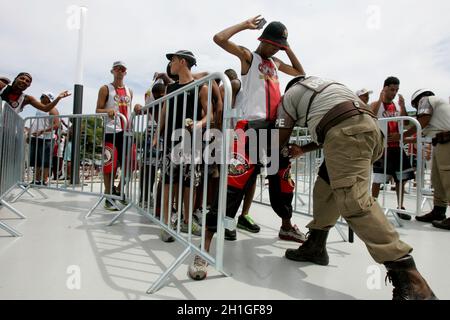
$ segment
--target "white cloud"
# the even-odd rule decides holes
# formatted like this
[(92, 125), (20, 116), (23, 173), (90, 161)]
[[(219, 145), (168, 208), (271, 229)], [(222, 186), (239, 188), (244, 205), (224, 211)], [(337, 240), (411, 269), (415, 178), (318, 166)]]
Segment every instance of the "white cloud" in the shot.
[[(142, 102), (144, 93), (154, 72), (164, 70), (167, 63), (165, 53), (180, 49), (191, 49), (198, 57), (199, 67), (194, 70), (222, 71), (230, 67), (239, 69), (239, 61), (216, 46), (212, 40), (214, 34), (227, 27), (261, 13), (268, 20), (280, 20), (289, 28), (289, 41), (308, 73), (338, 80), (355, 90), (364, 87), (374, 89), (376, 97), (386, 76), (397, 75), (401, 81), (401, 91), (407, 99), (416, 88), (424, 86), (434, 88), (437, 94), (446, 97), (450, 95), (450, 65), (448, 58), (450, 51), (450, 21), (446, 16), (450, 8), (450, 3), (444, 0), (434, 0), (429, 2), (400, 0), (392, 1), (379, 0), (299, 1), (241, 1), (233, 0), (220, 2), (203, 0), (189, 1), (151, 1), (137, 0), (128, 2), (113, 0), (82, 1), (78, 0), (46, 1), (17, 0), (12, 2), (1, 0), (2, 16), (0, 23), (2, 49), (0, 53), (0, 74), (11, 77), (23, 70), (31, 72), (35, 79), (28, 93), (39, 97), (41, 91), (51, 90), (55, 93), (73, 88), (78, 33), (67, 28), (67, 8), (71, 5), (87, 5), (88, 17), (85, 51), (85, 83), (84, 113), (94, 113), (97, 93), (101, 85), (111, 81), (110, 68), (113, 61), (118, 59), (125, 60), (129, 66), (127, 82), (135, 90), (136, 102)], [(259, 31), (245, 31), (234, 36), (232, 40), (253, 50), (257, 47)], [(368, 11), (369, 6), (379, 9), (380, 19), (379, 29), (368, 29), (368, 21), (373, 24), (373, 10)], [(65, 99), (60, 106), (61, 113), (72, 113), (72, 99)], [(282, 86), (290, 79), (286, 76), (281, 76)], [(280, 59), (287, 60), (285, 53), (279, 53)]]

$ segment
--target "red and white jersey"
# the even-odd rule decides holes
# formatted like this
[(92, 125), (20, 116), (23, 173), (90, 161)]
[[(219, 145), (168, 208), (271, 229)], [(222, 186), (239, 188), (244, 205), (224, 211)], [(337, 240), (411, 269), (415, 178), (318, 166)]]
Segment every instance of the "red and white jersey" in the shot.
[[(108, 98), (106, 104), (105, 109), (113, 109), (117, 111), (125, 116), (128, 121), (131, 113), (131, 94), (129, 88), (126, 86), (122, 88), (116, 88), (111, 84), (107, 85), (109, 91)], [(124, 125), (119, 117), (116, 117), (116, 123), (113, 119), (109, 119), (106, 125), (106, 133), (112, 133), (119, 132), (124, 130)]]
[(242, 76), (242, 88), (243, 100), (240, 105), (243, 119), (248, 120), (258, 120), (263, 119), (272, 120), (276, 120), (277, 110), (278, 106), (281, 100), (281, 95), (278, 74), (278, 70), (275, 63), (272, 59), (263, 59), (258, 53), (252, 53), (253, 59), (249, 70), (247, 74)]
[[(12, 88), (9, 86), (5, 86), (4, 88), (0, 90), (1, 99), (5, 102), (5, 105), (9, 106), (14, 111), (18, 114), (22, 112), (24, 109), (24, 103), (26, 95), (22, 93), (23, 94), (19, 94), (7, 93), (7, 88)], [(0, 104), (0, 108), (1, 110), (1, 106)]]
[[(394, 101), (393, 101), (389, 104), (382, 103), (378, 112), (378, 118), (380, 118), (398, 117), (402, 114), (399, 112), (400, 108), (399, 105)], [(390, 122), (388, 122), (387, 127), (388, 131), (387, 134), (388, 136), (394, 134), (399, 133), (399, 126), (398, 122), (394, 121)], [(388, 142), (388, 146), (391, 147), (399, 147), (401, 143), (397, 142)]]

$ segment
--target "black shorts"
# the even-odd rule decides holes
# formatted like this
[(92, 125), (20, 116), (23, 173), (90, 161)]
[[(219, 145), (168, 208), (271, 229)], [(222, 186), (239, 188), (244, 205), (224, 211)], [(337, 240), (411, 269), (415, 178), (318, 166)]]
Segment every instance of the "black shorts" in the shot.
[(32, 137), (30, 144), (30, 167), (37, 167), (50, 168), (51, 146), (52, 140), (47, 139), (43, 139)]
[(124, 141), (124, 132), (122, 131), (120, 132), (115, 133), (117, 134), (105, 134), (105, 142), (108, 142), (115, 145), (113, 146), (116, 148), (118, 157), (117, 162), (117, 166), (121, 166), (123, 155), (123, 151), (124, 151), (123, 147)]
[[(415, 178), (414, 169), (411, 164), (411, 160), (409, 156), (405, 152), (405, 151), (398, 147), (388, 147), (386, 152), (387, 156), (386, 166), (386, 171), (384, 165), (385, 163), (385, 154), (378, 160), (373, 164), (374, 179), (373, 183), (384, 183), (389, 181), (391, 176), (395, 182), (411, 180)], [(402, 172), (400, 172), (401, 166), (400, 158), (401, 154), (403, 158), (402, 165)], [(384, 176), (385, 170), (386, 172), (386, 179)]]

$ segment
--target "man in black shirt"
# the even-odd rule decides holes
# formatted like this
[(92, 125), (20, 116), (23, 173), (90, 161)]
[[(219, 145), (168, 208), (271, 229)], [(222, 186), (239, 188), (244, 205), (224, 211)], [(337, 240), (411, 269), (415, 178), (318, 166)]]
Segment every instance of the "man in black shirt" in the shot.
[[(172, 162), (172, 150), (179, 142), (176, 137), (182, 132), (177, 130), (187, 129), (192, 135), (201, 133), (203, 128), (205, 128), (208, 120), (208, 88), (205, 84), (198, 88), (198, 102), (195, 106), (195, 88), (170, 99), (164, 103), (161, 116), (160, 135), (165, 141), (166, 164), (163, 168), (165, 177), (164, 180), (164, 202), (163, 206), (164, 218), (165, 223), (169, 224), (169, 199), (170, 185), (172, 184), (174, 190), (178, 188), (179, 178), (179, 174), (183, 175), (182, 181), (184, 186), (183, 191), (184, 217), (181, 223), (181, 232), (188, 232), (189, 222), (189, 201), (191, 169), (194, 169), (194, 187), (199, 185), (200, 179), (200, 171), (197, 164), (190, 162), (190, 159), (186, 159), (185, 163), (181, 165)], [(178, 81), (172, 84), (167, 87), (167, 95), (180, 89), (194, 82), (194, 78), (190, 69), (196, 64), (196, 59), (192, 52), (185, 50), (180, 50), (175, 53), (171, 53), (166, 55), (170, 61), (170, 73), (178, 76)], [(192, 220), (192, 234), (197, 235), (201, 235), (201, 227)], [(161, 235), (162, 240), (166, 242), (172, 242), (174, 239), (164, 232)], [(186, 149), (183, 155), (188, 157), (193, 153)], [(210, 110), (210, 122), (214, 121)], [(156, 136), (153, 143), (156, 146)], [(202, 142), (197, 140), (197, 146)], [(194, 194), (192, 201), (195, 198), (195, 189)], [(193, 138), (190, 144), (193, 145)], [(185, 143), (187, 138), (181, 143)]]

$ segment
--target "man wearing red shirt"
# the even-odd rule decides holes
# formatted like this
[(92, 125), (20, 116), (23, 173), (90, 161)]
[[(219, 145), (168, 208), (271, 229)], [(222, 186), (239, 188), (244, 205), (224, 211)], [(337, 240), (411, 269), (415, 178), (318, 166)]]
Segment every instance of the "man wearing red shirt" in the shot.
[[(408, 180), (415, 179), (414, 171), (406, 154), (402, 149), (399, 142), (389, 142), (388, 147), (386, 151), (387, 155), (387, 165), (384, 169), (385, 155), (373, 164), (374, 172), (374, 178), (372, 188), (372, 197), (378, 198), (381, 183), (386, 183), (391, 177), (395, 180), (398, 205), (398, 209), (404, 210), (403, 204), (405, 184)], [(394, 100), (399, 90), (400, 80), (395, 77), (390, 77), (385, 80), (383, 89), (379, 100), (371, 104), (372, 111), (380, 118), (398, 117), (403, 116), (408, 116), (406, 111), (404, 98), (399, 94), (398, 104)], [(396, 121), (388, 122), (388, 130), (387, 135), (399, 134), (399, 127)], [(403, 213), (396, 213), (400, 218), (406, 220), (411, 220), (411, 216)], [(401, 154), (403, 154), (403, 161), (401, 166), (400, 162)], [(402, 173), (399, 171), (402, 166)], [(386, 170), (386, 178), (384, 175)]]

